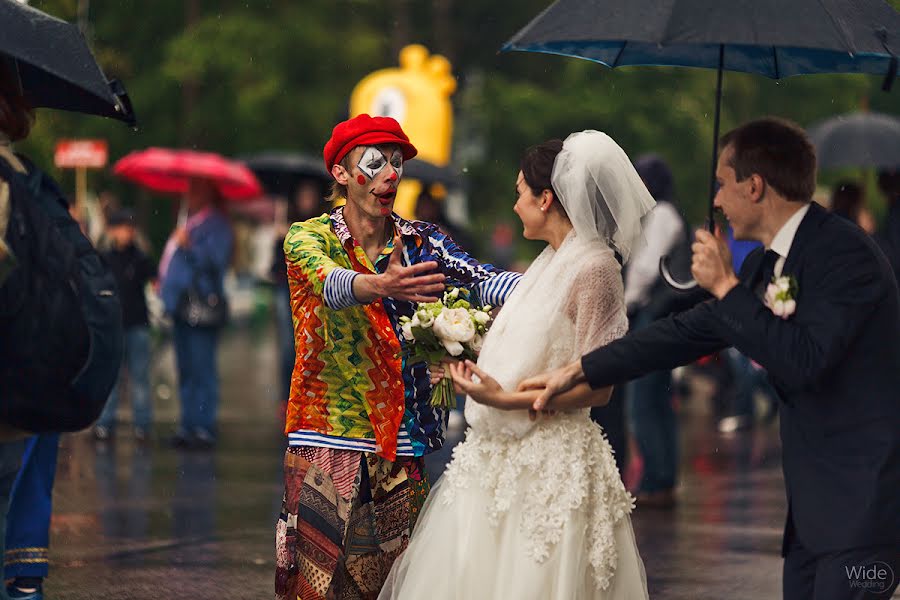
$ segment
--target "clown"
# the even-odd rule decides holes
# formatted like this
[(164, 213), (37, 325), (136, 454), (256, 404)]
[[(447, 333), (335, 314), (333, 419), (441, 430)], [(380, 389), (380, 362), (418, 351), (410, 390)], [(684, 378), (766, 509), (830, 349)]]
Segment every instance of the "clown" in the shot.
[(331, 200), (346, 199), (346, 203), (328, 214), (292, 225), (284, 242), (297, 354), (286, 415), (285, 495), (277, 530), (276, 596), (281, 599), (372, 598), (377, 595), (394, 559), (403, 551), (429, 488), (423, 456), (442, 447), (446, 412), (429, 406), (431, 390), (428, 365), (406, 360), (399, 318), (412, 315), (417, 302), (437, 300), (447, 285), (469, 288), (484, 304), (501, 305), (516, 286), (520, 275), (478, 263), (431, 223), (405, 221), (392, 211), (404, 164), (417, 152), (395, 119), (364, 114), (337, 125), (324, 149), (325, 164), (334, 179)]

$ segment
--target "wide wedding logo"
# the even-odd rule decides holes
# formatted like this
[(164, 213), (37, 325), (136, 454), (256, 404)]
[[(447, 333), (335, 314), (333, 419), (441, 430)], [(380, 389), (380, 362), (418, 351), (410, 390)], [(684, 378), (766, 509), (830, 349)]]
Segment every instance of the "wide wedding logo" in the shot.
[(890, 566), (886, 563), (882, 561), (877, 561), (864, 565), (848, 565), (844, 567), (848, 580), (851, 589), (863, 589), (875, 594), (889, 591), (892, 589), (894, 581), (894, 573)]

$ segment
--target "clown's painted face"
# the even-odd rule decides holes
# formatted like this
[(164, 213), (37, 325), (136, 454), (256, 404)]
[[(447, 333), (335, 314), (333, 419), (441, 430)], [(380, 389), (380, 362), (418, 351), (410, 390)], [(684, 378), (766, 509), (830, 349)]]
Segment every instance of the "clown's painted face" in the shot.
[(370, 179), (374, 179), (389, 163), (397, 175), (397, 179), (402, 178), (403, 162), (402, 152), (398, 148), (383, 147), (383, 150), (376, 146), (367, 146), (364, 150), (357, 165), (360, 170)]
[(348, 202), (352, 202), (366, 214), (383, 217), (391, 214), (398, 186), (403, 170), (403, 154), (397, 145), (382, 145), (380, 146), (368, 146), (354, 149), (354, 157), (358, 156), (350, 173), (348, 184)]

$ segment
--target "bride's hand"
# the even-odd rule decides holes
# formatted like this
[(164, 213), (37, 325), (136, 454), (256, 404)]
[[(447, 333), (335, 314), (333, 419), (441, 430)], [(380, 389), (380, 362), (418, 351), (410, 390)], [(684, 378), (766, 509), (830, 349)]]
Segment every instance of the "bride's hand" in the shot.
[[(457, 388), (477, 402), (490, 406), (498, 405), (498, 396), (503, 390), (499, 383), (489, 375), (483, 371), (472, 361), (468, 360), (464, 362), (455, 362), (448, 367)], [(478, 377), (478, 383), (473, 379), (473, 375)]]

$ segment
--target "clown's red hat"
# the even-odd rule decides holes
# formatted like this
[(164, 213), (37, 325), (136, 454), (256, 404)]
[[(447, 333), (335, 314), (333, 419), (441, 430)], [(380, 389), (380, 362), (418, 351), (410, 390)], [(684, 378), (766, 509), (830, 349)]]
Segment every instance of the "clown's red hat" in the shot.
[(404, 160), (408, 160), (416, 156), (417, 151), (396, 120), (390, 117), (372, 117), (367, 114), (362, 114), (338, 124), (334, 128), (331, 137), (325, 146), (323, 154), (326, 167), (330, 173), (334, 164), (339, 163), (354, 147), (387, 144), (395, 144), (400, 146)]

